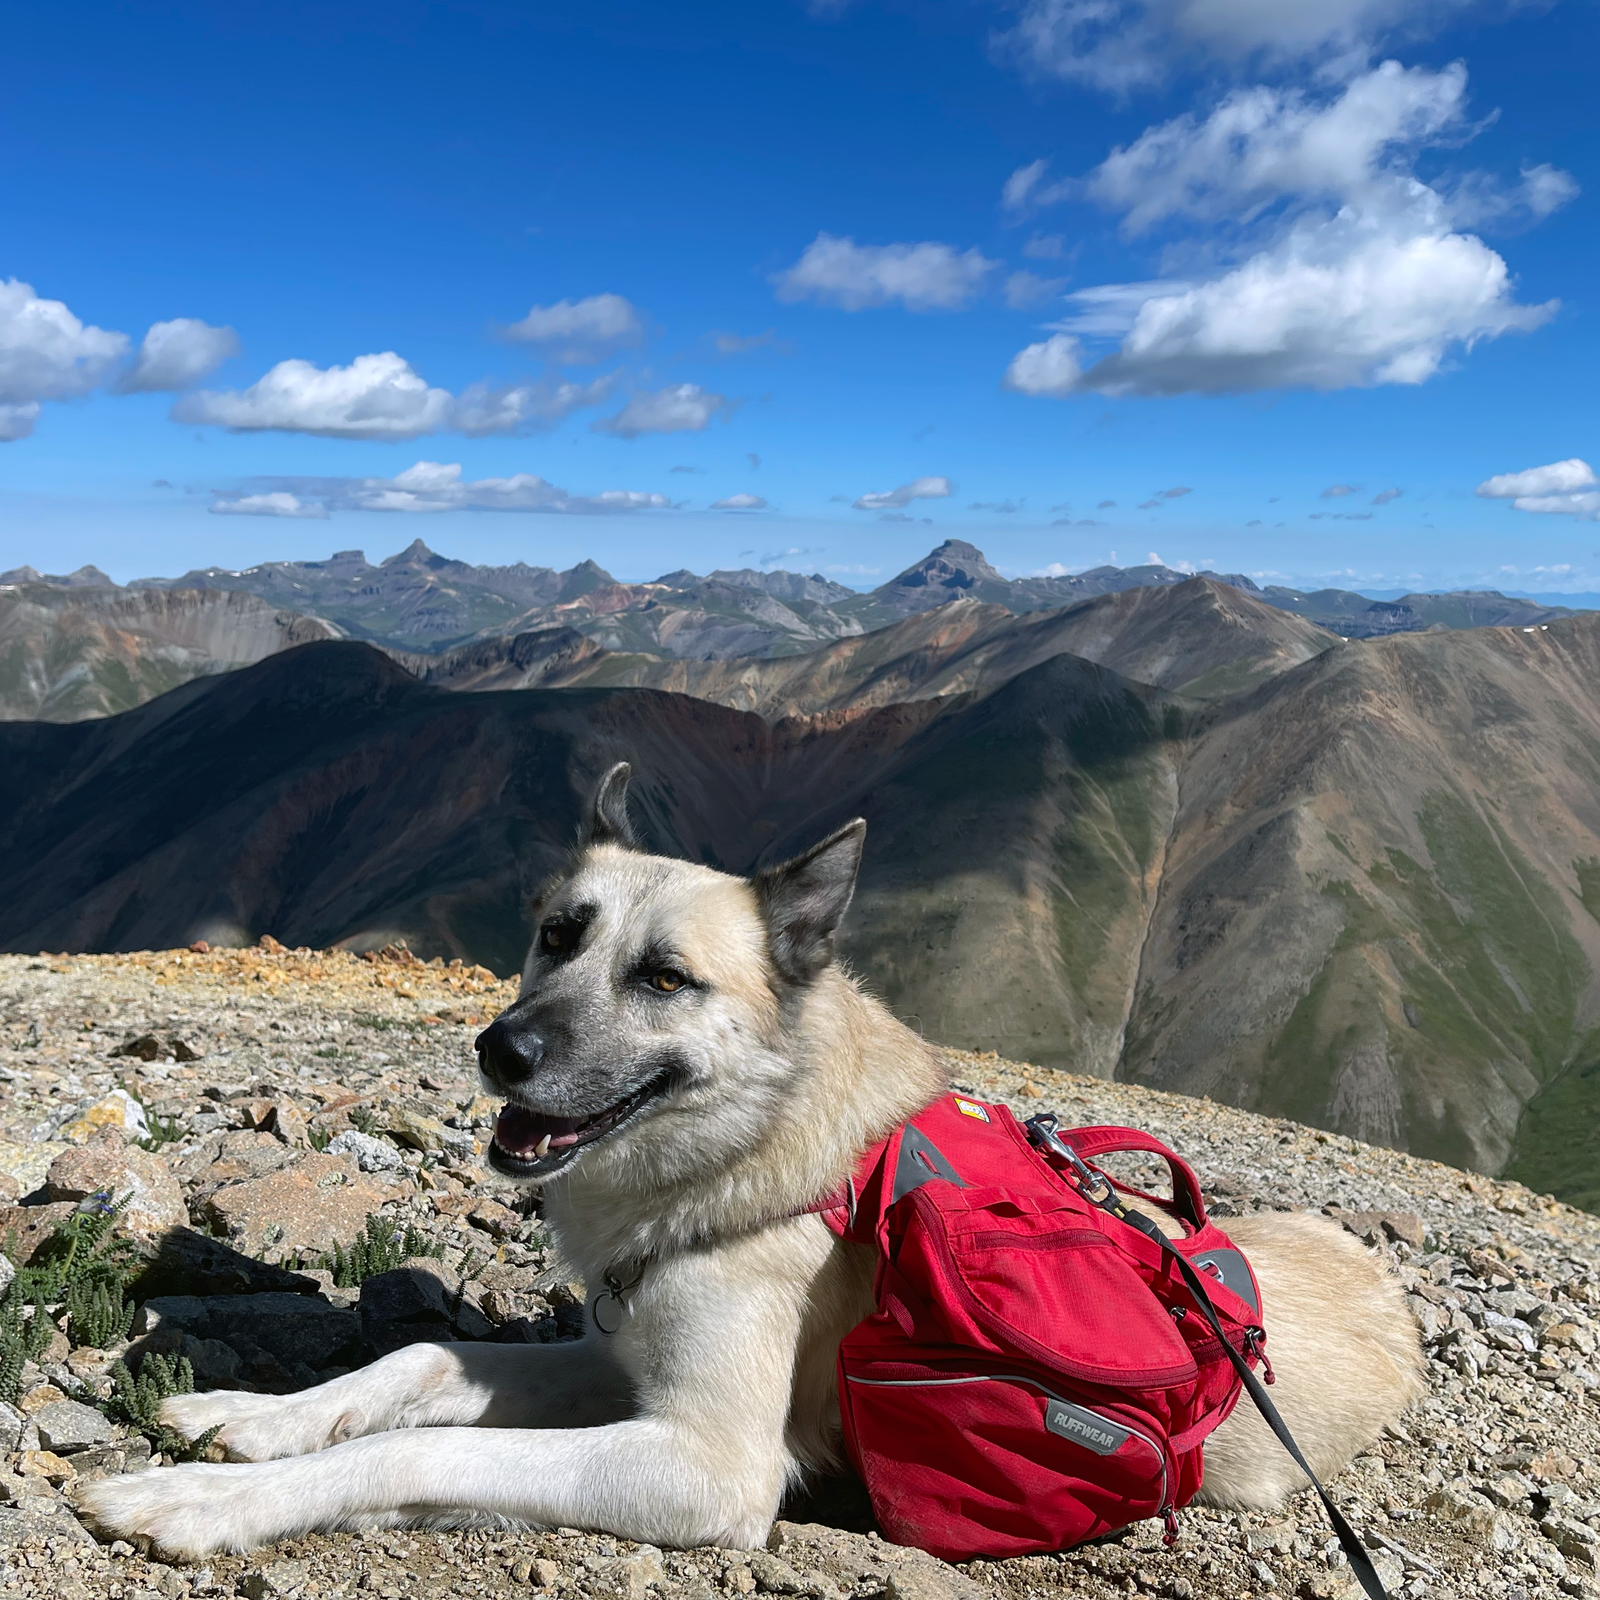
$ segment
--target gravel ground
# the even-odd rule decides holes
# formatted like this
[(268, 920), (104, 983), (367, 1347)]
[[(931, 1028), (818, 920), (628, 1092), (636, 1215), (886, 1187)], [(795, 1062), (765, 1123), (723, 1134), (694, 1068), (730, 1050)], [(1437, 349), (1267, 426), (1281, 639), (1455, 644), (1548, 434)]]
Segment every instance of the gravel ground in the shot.
[[(330, 1376), (414, 1334), (543, 1342), (573, 1335), (584, 1303), (524, 1198), (483, 1172), (478, 1156), (497, 1107), (474, 1092), (470, 1038), (515, 992), (485, 970), (422, 964), (403, 950), (370, 957), (270, 949), (0, 959), (0, 1207), (0, 1238), (24, 1255), (40, 1220), (67, 1213), (96, 1179), (138, 1191), (128, 1221), (147, 1242), (187, 1219), (187, 1251), (150, 1243), (133, 1349), (188, 1353), (202, 1385), (287, 1391)], [(1027, 1115), (1049, 1106), (1068, 1124), (1119, 1121), (1154, 1130), (1194, 1163), (1219, 1216), (1263, 1209), (1329, 1209), (1389, 1259), (1407, 1287), (1429, 1351), (1427, 1398), (1331, 1488), (1372, 1544), (1392, 1591), (1410, 1596), (1599, 1596), (1600, 1219), (1512, 1185), (1213, 1103), (952, 1051), (954, 1080)], [(147, 1448), (61, 1403), (76, 1383), (107, 1391), (109, 1363), (128, 1348), (72, 1349), (64, 1332), (25, 1374), (18, 1410), (0, 1411), (0, 1444), (14, 1444), (0, 1471), (0, 1596), (174, 1600), (183, 1595), (299, 1598), (533, 1594), (554, 1596), (883, 1595), (904, 1599), (1151, 1594), (1201, 1600), (1276, 1592), (1343, 1597), (1353, 1586), (1309, 1495), (1269, 1517), (1185, 1511), (1177, 1546), (1164, 1548), (1157, 1523), (1064, 1555), (953, 1567), (879, 1541), (854, 1487), (829, 1483), (787, 1509), (765, 1551), (663, 1551), (567, 1530), (324, 1535), (189, 1569), (89, 1539), (71, 1512), (74, 1482), (143, 1464)], [(302, 1267), (376, 1208), (436, 1254), (349, 1291)], [(153, 1126), (172, 1136), (152, 1157), (127, 1140)]]

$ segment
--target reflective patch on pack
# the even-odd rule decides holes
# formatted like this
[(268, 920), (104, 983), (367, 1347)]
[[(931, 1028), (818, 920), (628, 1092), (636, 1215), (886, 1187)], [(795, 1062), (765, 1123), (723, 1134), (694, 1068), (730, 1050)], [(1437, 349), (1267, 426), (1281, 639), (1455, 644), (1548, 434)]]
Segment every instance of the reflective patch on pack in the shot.
[(987, 1122), (991, 1120), (987, 1109), (981, 1105), (956, 1097), (955, 1102), (957, 1109), (964, 1115)]
[(1114, 1454), (1130, 1436), (1130, 1431), (1085, 1408), (1052, 1398), (1047, 1403), (1044, 1420), (1046, 1429), (1103, 1456)]
[(1233, 1248), (1208, 1251), (1190, 1258), (1194, 1267), (1219, 1281), (1231, 1292), (1259, 1315), (1260, 1307), (1250, 1269), (1243, 1255)]
[(966, 1188), (965, 1183), (939, 1149), (915, 1126), (907, 1125), (902, 1134), (900, 1151), (895, 1170), (889, 1204), (893, 1204), (920, 1186), (938, 1178)]

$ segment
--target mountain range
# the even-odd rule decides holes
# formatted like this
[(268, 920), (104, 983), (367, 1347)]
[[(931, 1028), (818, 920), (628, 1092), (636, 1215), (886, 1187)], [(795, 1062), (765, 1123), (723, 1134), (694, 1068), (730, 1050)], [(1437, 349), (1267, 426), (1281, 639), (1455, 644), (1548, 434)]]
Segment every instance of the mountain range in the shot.
[(653, 846), (739, 871), (797, 849), (855, 813), (869, 820), (867, 856), (845, 953), (870, 985), (932, 1038), (1268, 1110), (1600, 1203), (1600, 616), (1345, 640), (1236, 583), (1201, 577), (1121, 588), (1050, 609), (1010, 609), (978, 593), (783, 656), (701, 660), (610, 649), (582, 628), (561, 625), (403, 657), (353, 639), (296, 644), (229, 673), (200, 677), (114, 718), (0, 725), (0, 947), (116, 950), (274, 935), (288, 944), (369, 946), (404, 937), (415, 950), (516, 970), (527, 939), (526, 899), (569, 849), (583, 792), (613, 759), (633, 760), (638, 820)]
[[(647, 583), (621, 583), (590, 560), (563, 571), (525, 565), (477, 566), (436, 554), (419, 541), (375, 566), (359, 551), (344, 551), (322, 562), (271, 562), (236, 573), (212, 566), (172, 579), (139, 579), (122, 589), (92, 566), (55, 578), (24, 567), (0, 575), (0, 646), (8, 652), (0, 672), (0, 719), (70, 719), (126, 710), (184, 678), (255, 660), (279, 645), (226, 596), (253, 596), (273, 613), (310, 619), (298, 632), (286, 622), (283, 644), (329, 632), (395, 651), (436, 682), (451, 678), (415, 658), (472, 652), (486, 643), (568, 628), (612, 653), (694, 662), (801, 656), (828, 642), (857, 638), (962, 597), (1020, 615), (1060, 609), (1102, 595), (1181, 584), (1191, 575), (1157, 565), (1006, 579), (970, 544), (952, 539), (874, 590), (860, 594), (821, 575), (747, 569), (698, 575), (679, 569)], [(1260, 588), (1243, 574), (1206, 575), (1344, 638), (1360, 638), (1446, 627), (1539, 625), (1569, 612), (1483, 590), (1376, 600), (1349, 591)], [(216, 640), (239, 618), (242, 623), (229, 647), (197, 653), (189, 638), (198, 625)], [(158, 598), (165, 593), (200, 597), (173, 611)], [(207, 607), (215, 608), (216, 624), (200, 624)]]

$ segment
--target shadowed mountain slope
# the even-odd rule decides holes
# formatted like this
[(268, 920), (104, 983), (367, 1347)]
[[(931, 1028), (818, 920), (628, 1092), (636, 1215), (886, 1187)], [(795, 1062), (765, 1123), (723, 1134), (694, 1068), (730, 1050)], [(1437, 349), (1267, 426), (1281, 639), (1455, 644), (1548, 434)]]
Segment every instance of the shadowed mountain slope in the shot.
[[(369, 646), (326, 643), (288, 652), (232, 676), (192, 683), (137, 711), (92, 724), (0, 726), (0, 944), (12, 949), (165, 947), (199, 938), (236, 943), (269, 931), (289, 944), (376, 943), (403, 936), (424, 953), (459, 954), (515, 971), (526, 947), (525, 900), (564, 857), (577, 828), (579, 794), (616, 758), (636, 762), (638, 815), (659, 848), (742, 870), (765, 852), (794, 850), (851, 814), (866, 814), (875, 836), (850, 945), (877, 984), (931, 1032), (970, 1026), (968, 1003), (949, 983), (952, 960), (979, 980), (997, 955), (1005, 973), (985, 994), (990, 1036), (1094, 1061), (1109, 1074), (1144, 934), (1150, 860), (1175, 798), (1165, 702), (1160, 694), (1079, 659), (1059, 655), (978, 701), (961, 696), (777, 723), (695, 699), (645, 690), (535, 690), (462, 696), (426, 687)], [(1076, 860), (1107, 863), (1073, 889), (1096, 920), (1062, 919), (1058, 886)]]
[(69, 581), (0, 586), (0, 720), (76, 721), (127, 710), (194, 678), (227, 671), (301, 643), (337, 637), (339, 632), (325, 621), (288, 612), (250, 594), (215, 591), (128, 591), (80, 582), (81, 572)]

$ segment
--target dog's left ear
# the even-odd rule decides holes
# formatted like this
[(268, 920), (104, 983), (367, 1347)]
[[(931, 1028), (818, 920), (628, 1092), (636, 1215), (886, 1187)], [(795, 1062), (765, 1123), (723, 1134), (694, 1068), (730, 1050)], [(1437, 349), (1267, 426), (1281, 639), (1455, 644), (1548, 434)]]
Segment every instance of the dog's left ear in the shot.
[(867, 823), (858, 817), (795, 859), (758, 873), (752, 882), (767, 928), (771, 957), (780, 975), (792, 983), (809, 983), (834, 960), (836, 930), (851, 901), (863, 851)]
[(631, 770), (629, 762), (619, 762), (611, 767), (602, 777), (593, 795), (580, 834), (580, 848), (586, 848), (598, 844), (609, 843), (629, 849), (638, 849), (638, 843), (627, 817), (626, 796)]

